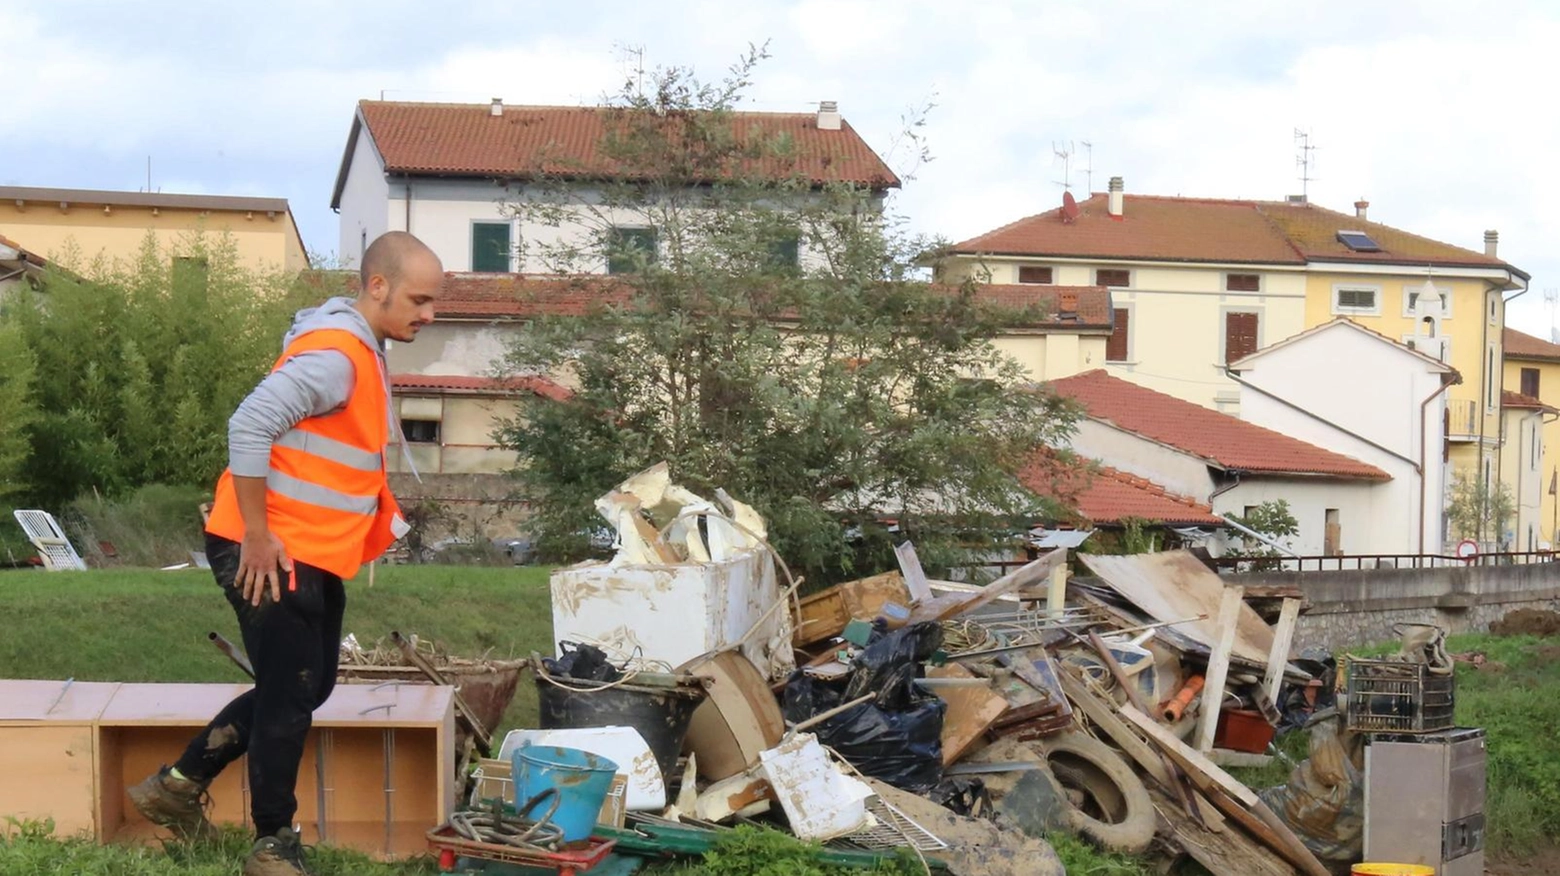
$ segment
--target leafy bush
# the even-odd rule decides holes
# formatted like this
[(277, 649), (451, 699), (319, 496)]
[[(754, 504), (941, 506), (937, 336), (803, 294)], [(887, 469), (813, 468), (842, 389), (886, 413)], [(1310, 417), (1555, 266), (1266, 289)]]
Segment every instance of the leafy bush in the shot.
[[(203, 549), (202, 522), (198, 505), (211, 499), (211, 487), (152, 484), (116, 499), (94, 494), (78, 499), (69, 505), (60, 522), (80, 554), (93, 566), (116, 565), (158, 567), (189, 560), (189, 551)], [(111, 546), (112, 556), (103, 544)]]

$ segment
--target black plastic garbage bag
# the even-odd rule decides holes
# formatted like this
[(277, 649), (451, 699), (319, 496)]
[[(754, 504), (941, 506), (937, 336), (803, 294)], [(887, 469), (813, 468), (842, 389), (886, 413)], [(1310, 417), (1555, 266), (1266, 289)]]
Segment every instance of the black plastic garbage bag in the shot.
[(562, 656), (556, 659), (544, 657), (543, 664), (548, 673), (557, 678), (568, 678), (601, 682), (613, 682), (622, 678), (622, 672), (611, 664), (605, 652), (591, 645), (562, 641), (558, 644)]

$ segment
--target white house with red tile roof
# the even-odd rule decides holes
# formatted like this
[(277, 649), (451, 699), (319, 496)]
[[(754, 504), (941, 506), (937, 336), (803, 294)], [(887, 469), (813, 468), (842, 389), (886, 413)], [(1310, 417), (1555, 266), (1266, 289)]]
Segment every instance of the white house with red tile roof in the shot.
[[(577, 187), (578, 206), (599, 202), (600, 180), (622, 177), (602, 153), (601, 144), (614, 123), (613, 110), (599, 107), (513, 106), (496, 99), (490, 105), (363, 101), (356, 107), (330, 203), (340, 215), (340, 258), (358, 260), (368, 242), (388, 230), (406, 230), (428, 243), (451, 271), (544, 273), (557, 269), (544, 263), (537, 246), (576, 239), (593, 232), (593, 225), (565, 219), (559, 224), (523, 223), (508, 208), (542, 175), (563, 177)], [(759, 160), (747, 170), (779, 179), (802, 179), (818, 186), (847, 182), (881, 195), (900, 184), (894, 173), (829, 102), (816, 113), (732, 112), (729, 117), (736, 137), (780, 137), (791, 147), (789, 153)], [(645, 217), (626, 214), (607, 218), (627, 231), (645, 229)], [(608, 272), (605, 259), (596, 270)]]
[[(1279, 498), (1287, 501), (1300, 527), (1289, 548), (1302, 555), (1320, 555), (1329, 551), (1356, 554), (1403, 553), (1402, 523), (1387, 523), (1405, 512), (1393, 507), (1392, 475), (1379, 466), (1131, 383), (1099, 369), (1048, 383), (1049, 389), (1080, 404), (1085, 413), (1071, 442), (1072, 449), (1109, 467), (1143, 478), (1168, 492), (1210, 507), (1215, 514), (1242, 515), (1250, 507)], [(1339, 519), (1359, 522), (1351, 527), (1328, 529)]]
[(1351, 519), (1342, 508), (1331, 506), (1332, 525), (1339, 527), (1343, 542), (1350, 543), (1352, 530), (1362, 526), (1370, 528), (1371, 550), (1350, 552), (1394, 554), (1444, 554), (1451, 538), (1445, 527), (1448, 474), (1444, 428), (1448, 390), (1462, 380), (1458, 372), (1445, 362), (1341, 317), (1278, 342), (1231, 364), (1228, 371), (1239, 386), (1241, 417), (1246, 421), (1369, 463), (1392, 475), (1373, 492), (1384, 500), (1371, 520)]

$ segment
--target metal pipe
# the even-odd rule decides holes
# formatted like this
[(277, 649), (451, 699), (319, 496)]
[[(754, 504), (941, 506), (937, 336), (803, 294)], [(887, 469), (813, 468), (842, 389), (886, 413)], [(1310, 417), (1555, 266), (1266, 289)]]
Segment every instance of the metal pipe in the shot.
[(251, 678), (255, 679), (255, 672), (250, 662), (245, 655), (241, 652), (229, 641), (216, 631), (210, 631), (208, 635), (209, 640)]

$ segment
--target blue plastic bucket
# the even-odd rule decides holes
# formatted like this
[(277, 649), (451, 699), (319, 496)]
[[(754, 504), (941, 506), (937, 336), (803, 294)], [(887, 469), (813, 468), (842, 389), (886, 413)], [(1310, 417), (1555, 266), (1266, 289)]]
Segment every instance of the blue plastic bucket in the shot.
[(556, 792), (557, 806), (549, 820), (562, 830), (565, 843), (589, 839), (619, 765), (604, 757), (576, 749), (554, 746), (523, 745), (512, 754), (512, 772), (516, 806), (523, 817), (540, 820), (553, 806), (553, 794), (536, 801), (529, 811), (520, 808), (550, 789)]

